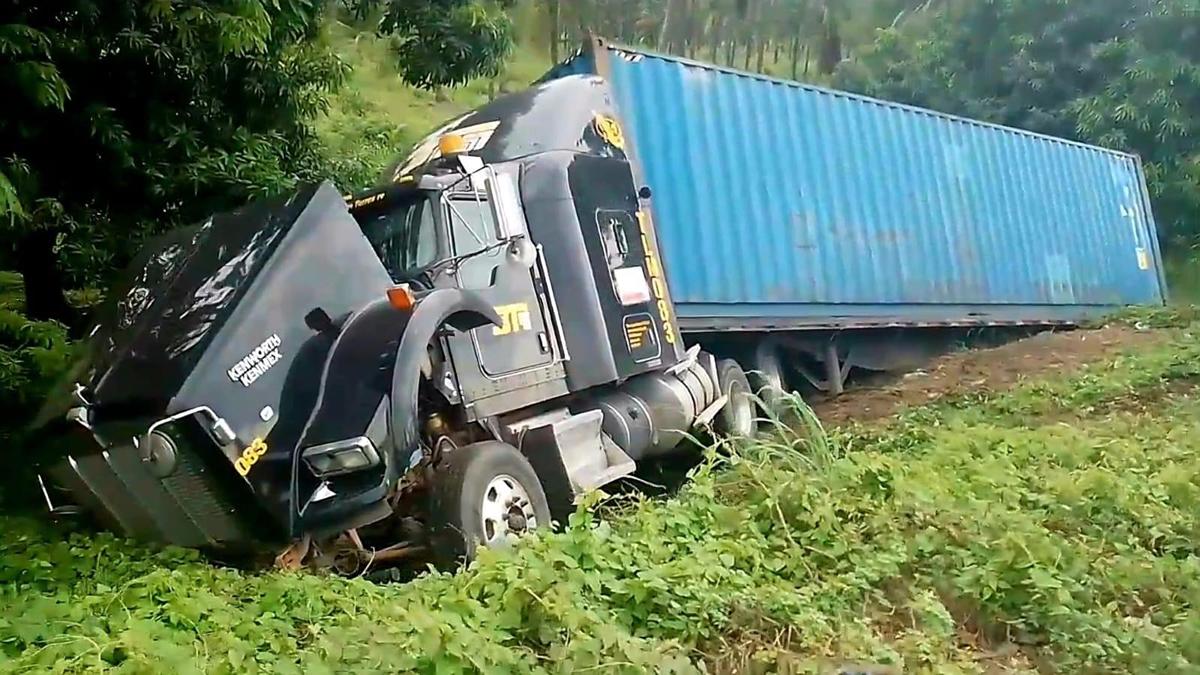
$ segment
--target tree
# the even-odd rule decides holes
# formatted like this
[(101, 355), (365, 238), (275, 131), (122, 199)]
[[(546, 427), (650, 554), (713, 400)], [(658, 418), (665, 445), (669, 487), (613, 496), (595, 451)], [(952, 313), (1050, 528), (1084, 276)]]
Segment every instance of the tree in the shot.
[[(0, 92), (7, 104), (0, 123), (0, 249), (24, 276), (26, 311), (32, 318), (72, 319), (63, 295), (65, 286), (97, 283), (94, 269), (71, 269), (62, 263), (72, 248), (85, 250), (74, 259), (123, 260), (144, 234), (236, 206), (253, 197), (287, 189), (297, 180), (320, 177), (323, 158), (311, 124), (345, 76), (345, 66), (328, 47), (322, 33), (329, 10), (328, 0), (59, 0), (54, 3), (14, 0), (0, 9)], [(375, 5), (382, 11), (378, 29), (393, 36), (393, 46), (405, 78), (424, 87), (455, 82), (495, 66), (508, 50), (508, 24), (496, 3), (465, 0), (398, 0)]]
[(1200, 45), (1200, 2), (1189, 0), (964, 0), (939, 4), (927, 20), (906, 22), (880, 32), (876, 44), (839, 69), (838, 83), (847, 88), (884, 98), (1138, 153), (1146, 161), (1161, 232), (1170, 239), (1195, 241), (1200, 230), (1195, 214), (1200, 210)]

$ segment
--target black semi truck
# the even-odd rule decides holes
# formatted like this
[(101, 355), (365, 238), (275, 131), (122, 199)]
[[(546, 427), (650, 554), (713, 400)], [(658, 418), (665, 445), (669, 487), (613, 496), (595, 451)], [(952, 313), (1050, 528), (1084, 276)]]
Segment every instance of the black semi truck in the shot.
[(731, 435), (753, 435), (756, 424), (750, 386), (740, 365), (686, 345), (677, 327), (648, 203), (652, 196), (631, 156), (608, 85), (597, 77), (556, 80), (496, 101), (434, 133), (370, 192), (342, 196), (330, 183), (306, 187), (285, 198), (263, 200), (164, 236), (146, 247), (102, 310), (84, 356), (61, 393), (50, 401), (37, 424), (58, 444), (39, 479), (52, 511), (86, 510), (130, 536), (189, 547), (277, 554), (279, 565), (331, 564), (347, 572), (415, 557), (456, 560), (567, 515), (580, 495), (630, 474), (644, 460), (682, 451), (686, 436), (701, 426)]

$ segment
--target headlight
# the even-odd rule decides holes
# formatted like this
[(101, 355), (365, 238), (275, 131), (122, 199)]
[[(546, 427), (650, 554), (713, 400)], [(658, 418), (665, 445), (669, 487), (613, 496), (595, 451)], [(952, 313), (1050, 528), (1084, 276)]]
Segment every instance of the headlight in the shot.
[(376, 466), (380, 463), (380, 457), (373, 443), (367, 437), (358, 437), (352, 439), (311, 447), (304, 450), (302, 456), (309, 468), (317, 477), (326, 478), (355, 472)]

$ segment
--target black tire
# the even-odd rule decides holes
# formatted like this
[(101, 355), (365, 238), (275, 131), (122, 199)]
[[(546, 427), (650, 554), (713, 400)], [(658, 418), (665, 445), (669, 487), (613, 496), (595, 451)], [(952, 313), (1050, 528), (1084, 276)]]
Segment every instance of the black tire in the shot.
[[(551, 517), (546, 498), (538, 476), (526, 458), (514, 447), (498, 441), (485, 441), (449, 451), (436, 466), (430, 492), (430, 527), (434, 561), (444, 568), (472, 560), (478, 547), (506, 545), (511, 534), (550, 526)], [(510, 494), (517, 504), (508, 504), (504, 493), (513, 483), (520, 489)], [(488, 518), (485, 514), (485, 502), (493, 515), (504, 513), (504, 519)]]
[(727, 437), (753, 438), (757, 432), (757, 411), (750, 383), (742, 367), (733, 359), (727, 359), (717, 362), (718, 383), (722, 393), (730, 398), (714, 419), (714, 430), (720, 435)]
[(753, 391), (758, 398), (759, 407), (769, 415), (780, 411), (783, 402), (789, 391), (780, 349), (773, 341), (763, 341), (754, 351), (747, 376)]

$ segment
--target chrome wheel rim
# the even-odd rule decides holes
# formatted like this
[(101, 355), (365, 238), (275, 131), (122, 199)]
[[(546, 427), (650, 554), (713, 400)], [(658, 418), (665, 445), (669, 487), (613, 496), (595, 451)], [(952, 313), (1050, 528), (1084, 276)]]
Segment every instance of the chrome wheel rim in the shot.
[(538, 523), (528, 491), (518, 480), (506, 473), (493, 478), (485, 488), (480, 512), (482, 525), (483, 544), (489, 547), (507, 545), (514, 537), (537, 528)]
[(752, 434), (754, 425), (754, 406), (748, 391), (737, 382), (731, 384), (729, 395), (732, 421), (731, 430), (736, 436), (748, 437)]

